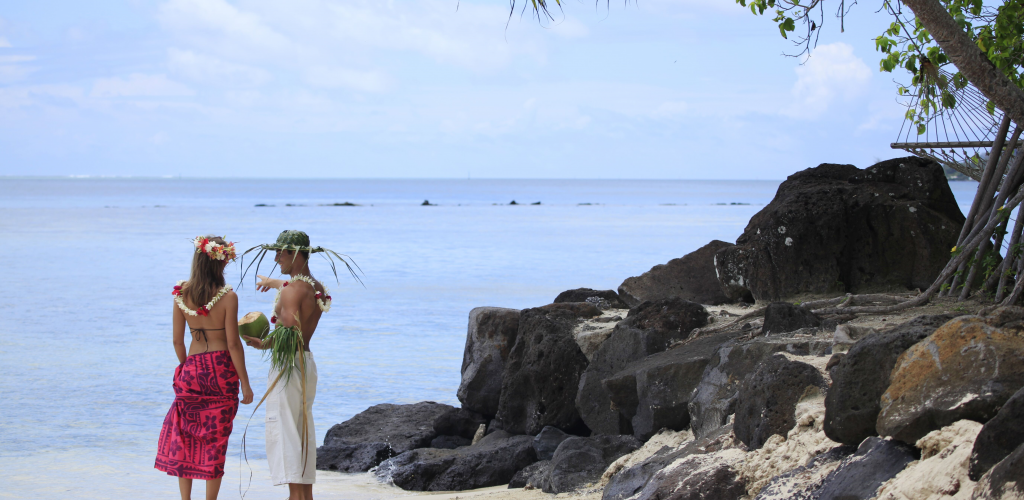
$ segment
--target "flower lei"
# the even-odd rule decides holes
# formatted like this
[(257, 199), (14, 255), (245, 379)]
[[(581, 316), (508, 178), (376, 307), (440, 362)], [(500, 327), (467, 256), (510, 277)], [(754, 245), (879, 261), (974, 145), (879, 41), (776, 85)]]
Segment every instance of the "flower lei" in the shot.
[(224, 260), (233, 261), (236, 257), (235, 247), (233, 242), (228, 242), (225, 246), (201, 236), (197, 236), (193, 241), (193, 244), (196, 249), (196, 253), (206, 253), (211, 259), (218, 260)]
[[(322, 312), (327, 312), (331, 309), (332, 299), (328, 294), (329, 290), (324, 284), (324, 292), (316, 291), (315, 282), (312, 278), (302, 275), (296, 275), (289, 280), (284, 282), (282, 286), (277, 292), (274, 303), (275, 305), (275, 310), (281, 294), (284, 288), (294, 281), (301, 281), (306, 283), (313, 287), (317, 304)], [(270, 322), (276, 324), (277, 319), (276, 315), (271, 315)]]
[(183, 300), (181, 290), (183, 285), (188, 281), (186, 280), (177, 281), (177, 285), (173, 287), (172, 294), (175, 298), (175, 302), (181, 311), (191, 316), (208, 316), (210, 311), (217, 301), (221, 299), (224, 295), (232, 290), (231, 285), (224, 285), (218, 292), (206, 305), (202, 306), (197, 310), (193, 310), (186, 306)]

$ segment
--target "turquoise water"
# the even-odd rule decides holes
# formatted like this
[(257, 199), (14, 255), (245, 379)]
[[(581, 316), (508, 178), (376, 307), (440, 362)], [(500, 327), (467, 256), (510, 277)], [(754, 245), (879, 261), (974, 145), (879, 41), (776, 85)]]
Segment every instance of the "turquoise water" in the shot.
[[(188, 275), (192, 236), (221, 233), (242, 248), (273, 240), (282, 229), (305, 229), (314, 243), (352, 256), (365, 272), (365, 289), (342, 274), (336, 284), (326, 263), (313, 260), (313, 274), (330, 286), (335, 306), (325, 315), (313, 340), (320, 376), (314, 413), (319, 444), (329, 427), (374, 404), (429, 400), (456, 405), (468, 311), (477, 306), (531, 307), (548, 303), (561, 291), (576, 287), (616, 288), (623, 280), (716, 239), (735, 241), (749, 218), (773, 198), (778, 181), (638, 181), (362, 180), (16, 179), (0, 179), (0, 261), (6, 263), (0, 299), (0, 427), (0, 498), (176, 498), (176, 481), (152, 468), (158, 430), (173, 396), (170, 379), (177, 362), (170, 343), (171, 286)], [(405, 493), (372, 483), (366, 476), (320, 473), (317, 498), (388, 498)], [(263, 451), (263, 409), (249, 424), (247, 445), (254, 474), (248, 498), (279, 498), (285, 489), (270, 487)], [(241, 406), (232, 437), (222, 498), (236, 498), (239, 473), (248, 478), (249, 468), (239, 464), (239, 441), (253, 406)], [(273, 295), (255, 293), (250, 280), (239, 287), (240, 311), (270, 311)], [(257, 395), (265, 391), (267, 364), (249, 349), (247, 361)], [(965, 213), (976, 184), (952, 183)], [(239, 267), (229, 266), (229, 283), (238, 284)], [(346, 201), (362, 205), (353, 207), (322, 206)], [(419, 206), (426, 198), (438, 206)]]

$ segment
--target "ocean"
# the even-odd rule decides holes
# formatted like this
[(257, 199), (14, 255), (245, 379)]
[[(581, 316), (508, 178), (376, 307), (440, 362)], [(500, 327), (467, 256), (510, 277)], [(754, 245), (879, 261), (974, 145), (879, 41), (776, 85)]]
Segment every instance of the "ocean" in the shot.
[[(326, 261), (312, 260), (312, 274), (330, 287), (335, 305), (323, 318), (312, 342), (320, 376), (314, 412), (318, 445), (330, 427), (375, 404), (432, 401), (456, 405), (468, 312), (477, 306), (532, 307), (550, 303), (560, 291), (576, 288), (614, 289), (628, 277), (685, 254), (714, 239), (735, 241), (751, 217), (773, 198), (779, 181), (451, 180), (271, 180), (91, 178), (0, 178), (0, 261), (6, 262), (0, 293), (0, 498), (85, 499), (178, 498), (176, 480), (152, 468), (158, 432), (172, 399), (171, 376), (177, 363), (171, 344), (171, 286), (188, 277), (193, 237), (204, 234), (224, 235), (241, 249), (273, 241), (282, 229), (304, 229), (314, 244), (351, 256), (362, 269), (365, 288), (340, 271), (336, 282)], [(237, 498), (240, 483), (247, 499), (281, 498), (287, 489), (270, 485), (263, 448), (263, 408), (241, 405), (231, 440), (221, 498)], [(408, 493), (376, 482), (366, 475), (319, 472), (316, 498), (394, 498)], [(241, 284), (239, 264), (228, 266), (228, 280), (239, 294), (240, 312), (270, 311), (274, 294), (255, 292), (251, 272)], [(267, 362), (247, 348), (247, 365), (257, 399), (266, 389)], [(965, 214), (977, 183), (950, 183)], [(247, 424), (247, 463), (240, 455), (241, 435)]]

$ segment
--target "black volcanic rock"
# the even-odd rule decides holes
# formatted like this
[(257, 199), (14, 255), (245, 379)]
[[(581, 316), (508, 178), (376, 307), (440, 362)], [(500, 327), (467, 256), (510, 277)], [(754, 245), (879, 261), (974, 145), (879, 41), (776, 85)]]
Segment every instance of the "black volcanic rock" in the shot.
[(509, 353), (515, 343), (519, 325), (519, 310), (491, 307), (477, 307), (470, 312), (467, 336), (461, 372), (462, 376), (461, 382), (457, 395), (464, 408), (491, 417), (497, 413), (501, 388), (501, 379)]
[(639, 276), (627, 278), (619, 287), (619, 297), (629, 306), (634, 307), (644, 302), (668, 298), (678, 298), (702, 304), (717, 305), (732, 301), (723, 292), (715, 271), (714, 256), (721, 249), (732, 245), (726, 242), (715, 240), (681, 258), (673, 259), (665, 264), (660, 264)]
[(646, 302), (632, 309), (626, 319), (621, 321), (593, 355), (590, 362), (579, 383), (575, 403), (586, 425), (594, 432), (600, 434), (633, 434), (629, 418), (623, 420), (618, 410), (612, 408), (611, 399), (603, 384), (603, 380), (622, 370), (629, 364), (666, 349), (671, 342), (687, 338), (693, 330), (707, 325), (707, 313), (702, 305), (676, 298), (671, 298), (650, 302)]
[(572, 332), (582, 317), (601, 315), (595, 306), (585, 303), (561, 303), (521, 311), (517, 341), (510, 352), (502, 377), (501, 394), (496, 417), (502, 429), (511, 433), (535, 435), (546, 426), (553, 426), (569, 433), (584, 434), (589, 433), (575, 406), (574, 399), (581, 375), (589, 363), (575, 340)]
[(454, 409), (452, 406), (430, 402), (422, 402), (408, 405), (381, 404), (373, 406), (344, 422), (330, 427), (324, 439), (324, 444), (317, 449), (317, 469), (344, 472), (364, 472), (391, 457), (413, 449), (428, 447), (437, 435), (433, 425), (438, 416)]
[(796, 425), (795, 414), (796, 405), (809, 389), (817, 389), (823, 392), (827, 389), (827, 385), (821, 373), (811, 365), (789, 359), (781, 354), (775, 354), (761, 361), (753, 373), (747, 376), (739, 391), (734, 428), (736, 438), (746, 444), (751, 451), (761, 448), (771, 435), (778, 434), (783, 436)]
[(762, 330), (766, 334), (780, 334), (787, 333), (804, 328), (818, 328), (821, 324), (821, 319), (814, 313), (801, 307), (789, 303), (781, 302), (770, 303), (766, 308)]
[(955, 245), (964, 219), (940, 166), (935, 162), (915, 157), (907, 157), (884, 161), (863, 170), (850, 165), (825, 164), (793, 174), (780, 186), (774, 200), (751, 219), (735, 245), (721, 249), (715, 255), (716, 269), (725, 294), (734, 299), (749, 291), (756, 300), (778, 301), (802, 293), (866, 292), (893, 288), (926, 289), (949, 260), (949, 249)]

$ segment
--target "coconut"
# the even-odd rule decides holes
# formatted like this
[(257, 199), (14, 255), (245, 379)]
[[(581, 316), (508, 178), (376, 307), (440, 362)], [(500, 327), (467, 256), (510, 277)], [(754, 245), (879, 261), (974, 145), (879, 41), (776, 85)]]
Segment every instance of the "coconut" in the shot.
[(244, 336), (263, 339), (270, 332), (270, 322), (262, 312), (255, 311), (247, 314), (238, 321), (238, 331), (240, 336)]

